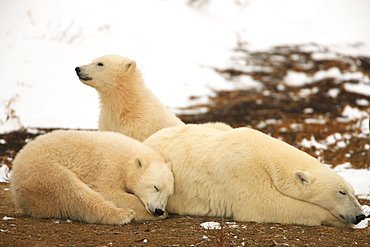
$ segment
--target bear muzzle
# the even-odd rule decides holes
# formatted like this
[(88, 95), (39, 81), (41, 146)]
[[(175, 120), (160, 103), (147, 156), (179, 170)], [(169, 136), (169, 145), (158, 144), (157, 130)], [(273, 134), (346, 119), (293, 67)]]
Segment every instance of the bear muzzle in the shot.
[(82, 73), (82, 71), (80, 67), (76, 67), (75, 69), (76, 73), (80, 80), (87, 81), (92, 80), (92, 78), (87, 76), (86, 75)]
[(363, 214), (361, 214), (354, 217), (348, 218), (347, 218), (342, 215), (340, 215), (340, 218), (343, 218), (341, 219), (352, 224), (356, 224), (355, 225), (357, 224), (366, 218), (367, 217)]
[(165, 212), (161, 209), (157, 208), (153, 211), (155, 212), (150, 212), (155, 216), (162, 216), (164, 213)]
[(364, 214), (360, 214), (362, 215), (357, 215), (356, 218), (356, 223), (354, 224), (357, 224), (366, 218)]

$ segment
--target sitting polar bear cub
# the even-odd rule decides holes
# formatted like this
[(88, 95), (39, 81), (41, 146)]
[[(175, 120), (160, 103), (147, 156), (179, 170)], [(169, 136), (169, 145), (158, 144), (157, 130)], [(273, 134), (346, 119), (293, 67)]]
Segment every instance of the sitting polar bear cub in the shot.
[(137, 141), (118, 133), (86, 131), (57, 131), (44, 135), (29, 143), (19, 152), (13, 162), (13, 169), (11, 181), (11, 190), (14, 202), (18, 209), (24, 214), (36, 217), (49, 218), (47, 217), (67, 218), (88, 223), (113, 224), (124, 224), (136, 220), (152, 220), (165, 218), (166, 213), (164, 212), (168, 198), (173, 192), (174, 182), (173, 175), (169, 167), (158, 153), (151, 148)]
[(158, 150), (163, 156), (167, 162), (172, 162), (172, 169), (175, 179), (175, 193), (168, 201), (167, 210), (172, 213), (187, 215), (231, 217), (239, 221), (247, 221), (313, 225), (352, 226), (365, 218), (362, 212), (361, 207), (354, 195), (353, 187), (333, 171), (320, 163), (313, 157), (283, 142), (255, 130), (244, 128), (228, 130), (218, 125), (213, 129), (211, 124), (204, 125), (190, 125), (163, 129), (149, 137), (144, 143)]
[(121, 133), (140, 141), (144, 140), (152, 134), (163, 128), (181, 125), (185, 124), (162, 104), (158, 98), (147, 88), (141, 74), (134, 61), (124, 57), (116, 55), (107, 55), (96, 59), (90, 64), (74, 68), (81, 82), (96, 89), (100, 96), (101, 108), (99, 120), (99, 130), (104, 131), (112, 131)]

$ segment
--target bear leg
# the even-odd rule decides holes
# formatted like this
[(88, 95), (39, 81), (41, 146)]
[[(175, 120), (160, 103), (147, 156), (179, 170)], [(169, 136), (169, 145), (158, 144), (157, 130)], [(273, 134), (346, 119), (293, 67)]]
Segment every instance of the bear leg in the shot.
[(59, 218), (67, 218), (88, 223), (111, 224), (125, 224), (131, 222), (135, 216), (135, 211), (128, 208), (117, 208), (114, 204), (107, 201), (97, 192), (92, 189), (80, 180), (74, 173), (62, 166), (43, 166), (43, 174), (49, 174), (46, 176), (42, 176), (36, 167), (32, 175), (27, 177), (23, 177), (16, 174), (13, 181), (12, 190), (13, 198), (16, 205), (23, 214), (41, 218), (48, 218), (52, 217)]
[(101, 193), (105, 200), (112, 202), (113, 204), (119, 208), (128, 208), (134, 210), (136, 214), (134, 218), (134, 220), (138, 221), (143, 220), (155, 220), (164, 219), (168, 216), (167, 212), (160, 216), (155, 216), (149, 212), (141, 201), (136, 195), (125, 192), (119, 189), (114, 188), (110, 188), (101, 192)]

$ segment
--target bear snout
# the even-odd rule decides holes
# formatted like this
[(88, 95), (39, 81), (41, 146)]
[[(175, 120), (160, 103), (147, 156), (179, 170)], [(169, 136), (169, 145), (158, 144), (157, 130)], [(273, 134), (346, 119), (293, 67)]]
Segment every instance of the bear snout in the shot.
[(363, 214), (359, 214), (361, 215), (357, 215), (352, 217), (346, 217), (342, 215), (339, 215), (342, 220), (349, 223), (357, 225), (355, 224), (357, 224), (366, 218), (367, 217)]
[(364, 214), (360, 214), (362, 215), (357, 215), (355, 218), (356, 222), (354, 223), (357, 224), (366, 218)]
[(92, 78), (87, 76), (86, 75), (82, 73), (82, 71), (80, 67), (76, 67), (75, 69), (76, 73), (80, 80), (87, 81), (92, 80)]
[(161, 209), (156, 208), (154, 212), (155, 217), (156, 216), (160, 216), (164, 214), (164, 211)]

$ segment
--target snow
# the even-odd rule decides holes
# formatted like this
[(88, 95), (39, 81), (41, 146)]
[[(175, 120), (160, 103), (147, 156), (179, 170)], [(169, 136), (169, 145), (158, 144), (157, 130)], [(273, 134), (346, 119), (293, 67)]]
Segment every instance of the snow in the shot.
[[(360, 229), (365, 228), (369, 226), (370, 218), (368, 218), (364, 220), (357, 224), (354, 228), (356, 229)], [(362, 209), (365, 215), (370, 215), (370, 206), (366, 205), (364, 205), (363, 204)]]
[[(230, 84), (211, 68), (230, 66), (230, 59), (237, 42), (247, 43), (249, 49), (262, 49), (281, 44), (316, 43), (328, 45), (334, 50), (332, 54), (343, 53), (357, 55), (370, 55), (370, 32), (366, 31), (370, 18), (366, 10), (370, 5), (367, 0), (357, 0), (353, 1), (339, 0), (322, 1), (266, 0), (232, 1), (213, 0), (198, 9), (190, 7), (182, 1), (144, 0), (107, 0), (103, 5), (98, 1), (81, 0), (77, 1), (67, 0), (62, 2), (55, 0), (2, 0), (0, 4), (0, 52), (2, 56), (0, 63), (0, 132), (5, 132), (25, 127), (52, 127), (97, 129), (98, 99), (95, 90), (84, 85), (77, 79), (73, 68), (87, 63), (99, 56), (112, 53), (123, 55), (136, 60), (142, 70), (148, 86), (169, 108), (179, 113), (179, 108), (190, 104), (189, 95), (212, 95), (214, 89), (230, 89)], [(14, 110), (17, 119), (6, 120), (10, 110)], [(315, 46), (305, 47), (317, 51), (316, 57), (320, 58), (320, 50)], [(248, 85), (250, 78), (244, 78), (240, 85)], [(301, 83), (305, 79), (303, 75), (296, 75)], [(258, 82), (251, 85), (260, 88)], [(347, 90), (355, 90), (350, 85)]]
[(356, 107), (352, 107), (348, 105), (343, 109), (342, 115), (343, 117), (339, 119), (340, 121), (347, 122), (356, 120), (358, 122), (357, 124), (359, 128), (360, 128), (362, 133), (369, 133), (370, 131), (369, 118), (369, 114), (366, 112), (360, 110)]
[(221, 223), (211, 221), (209, 222), (204, 222), (200, 224), (202, 228), (203, 227), (205, 229), (220, 229), (222, 228), (220, 224)]
[(318, 149), (327, 149), (327, 145), (317, 142), (314, 136), (313, 137), (312, 135), (310, 140), (308, 140), (305, 138), (302, 139), (301, 144), (304, 147), (309, 148), (314, 147)]
[(365, 118), (368, 116), (363, 114), (365, 113), (364, 112), (359, 110), (358, 108), (347, 105), (343, 110), (342, 115), (342, 116), (350, 121), (351, 120), (353, 120)]
[(286, 85), (291, 86), (301, 86), (307, 84), (309, 81), (309, 77), (304, 73), (300, 72), (288, 71), (288, 72), (284, 80)]
[[(229, 58), (236, 54), (233, 50), (238, 42), (245, 44), (249, 50), (263, 50), (276, 45), (297, 44), (320, 44), (331, 48), (329, 53), (321, 51), (314, 45), (303, 48), (315, 52), (313, 56), (317, 60), (340, 54), (370, 56), (370, 32), (368, 28), (370, 0), (314, 0), (306, 1), (284, 0), (252, 0), (230, 1), (213, 0), (199, 8), (192, 8), (184, 1), (140, 0), (108, 0), (104, 2), (93, 0), (27, 0), (1, 0), (0, 5), (0, 76), (0, 134), (23, 128), (69, 128), (96, 129), (99, 110), (98, 96), (95, 90), (84, 85), (77, 79), (74, 68), (102, 55), (114, 53), (135, 59), (142, 71), (148, 87), (172, 110), (178, 113), (182, 107), (201, 102), (207, 102), (207, 96), (213, 94), (215, 89), (235, 90), (227, 80), (214, 71), (213, 67), (223, 68), (234, 65)], [(354, 85), (348, 82), (344, 86), (344, 90), (369, 96), (370, 88), (369, 78), (360, 73), (341, 73), (336, 67), (325, 71), (321, 71), (310, 77), (304, 74), (290, 71), (285, 79), (286, 85), (291, 86), (309, 83), (320, 78), (331, 77), (349, 80), (354, 78), (363, 80), (361, 85)], [(369, 178), (367, 170), (355, 172), (350, 169), (340, 169), (339, 173), (351, 180), (357, 192), (369, 193), (370, 180), (361, 178)], [(363, 131), (369, 131), (368, 116), (347, 107), (343, 113), (346, 119), (363, 118)], [(262, 90), (263, 85), (245, 75), (235, 87)], [(3, 165), (0, 169), (0, 181), (7, 180), (7, 169)], [(332, 97), (336, 97), (340, 91), (333, 89), (327, 93)], [(202, 96), (196, 101), (190, 102), (189, 96)], [(315, 91), (301, 91), (302, 97)], [(365, 99), (359, 99), (365, 105), (370, 104)], [(279, 89), (286, 90), (285, 86), (280, 84)]]
[(5, 216), (1, 219), (4, 220), (9, 220), (14, 219), (16, 218)]
[(9, 182), (10, 175), (9, 171), (9, 167), (5, 165), (1, 165), (0, 168), (0, 182)]
[(335, 98), (338, 96), (341, 91), (341, 90), (337, 88), (333, 88), (331, 89), (326, 93), (330, 96), (330, 97)]
[(355, 188), (355, 194), (361, 196), (361, 194), (363, 198), (369, 198), (368, 196), (370, 193), (370, 185), (369, 181), (370, 175), (370, 170), (366, 169), (350, 169), (350, 164), (348, 163), (344, 163), (344, 164), (334, 167), (333, 169), (337, 174), (341, 176)]
[[(345, 81), (358, 80), (362, 82), (358, 84), (345, 83), (344, 87), (346, 91), (356, 93), (362, 94), (366, 96), (370, 96), (370, 82), (369, 77), (360, 72), (350, 72), (342, 73), (338, 68), (334, 67), (327, 70), (321, 70), (317, 72), (312, 76), (309, 76), (302, 72), (288, 71), (288, 72), (284, 79), (285, 84), (289, 86), (301, 86), (327, 78), (333, 78), (339, 81), (343, 80)], [(328, 92), (332, 97), (336, 97), (339, 92)]]
[(369, 78), (367, 77), (366, 83), (355, 84), (347, 83), (344, 84), (344, 87), (346, 91), (354, 93), (362, 94), (366, 96), (370, 96), (370, 89)]
[(261, 91), (263, 88), (263, 84), (260, 82), (253, 80), (251, 76), (245, 75), (244, 75), (236, 78), (235, 79), (236, 84), (235, 85), (231, 84), (229, 90), (233, 90), (237, 89)]

